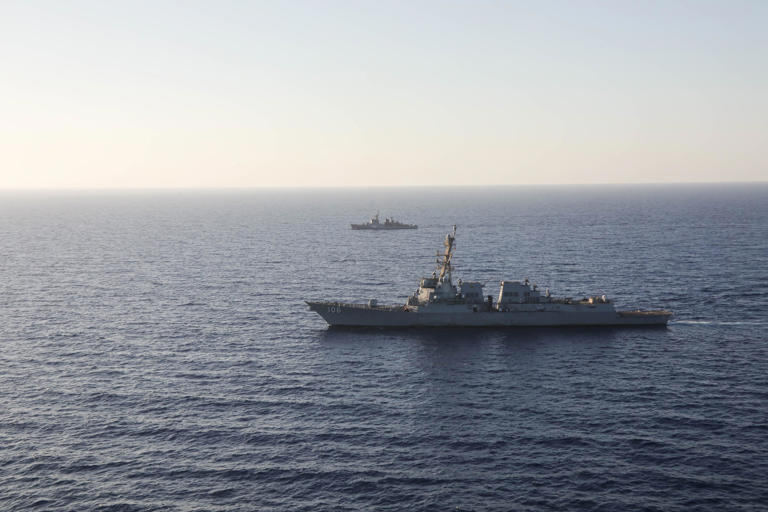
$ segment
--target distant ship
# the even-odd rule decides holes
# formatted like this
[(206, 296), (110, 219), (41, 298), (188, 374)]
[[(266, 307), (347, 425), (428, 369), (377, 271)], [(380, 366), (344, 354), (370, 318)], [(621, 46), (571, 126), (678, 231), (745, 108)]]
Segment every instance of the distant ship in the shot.
[(351, 224), (351, 228), (354, 230), (384, 230), (407, 229), (416, 229), (418, 226), (414, 224), (407, 224), (396, 221), (395, 219), (390, 217), (386, 218), (384, 222), (379, 221), (379, 211), (366, 223), (362, 224)]
[(458, 280), (457, 285), (453, 285), (451, 261), (455, 245), (456, 225), (452, 232), (445, 237), (445, 252), (438, 257), (437, 268), (430, 277), (421, 278), (418, 290), (408, 298), (405, 305), (379, 305), (375, 299), (363, 304), (321, 301), (307, 303), (311, 310), (315, 311), (332, 326), (385, 327), (427, 327), (450, 326), (486, 327), (530, 326), (665, 326), (673, 313), (665, 310), (647, 310), (617, 311), (611, 301), (604, 295), (587, 297), (580, 299), (552, 297), (548, 289), (543, 293), (528, 281), (502, 281), (496, 302), (490, 294), (485, 299), (482, 283)]

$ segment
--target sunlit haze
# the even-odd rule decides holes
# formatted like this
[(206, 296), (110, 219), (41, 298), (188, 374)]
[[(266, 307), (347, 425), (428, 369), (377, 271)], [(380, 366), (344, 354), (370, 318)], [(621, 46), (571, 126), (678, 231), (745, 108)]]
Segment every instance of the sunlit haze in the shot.
[(768, 1), (573, 2), (369, 1), (321, 2), (31, 2), (4, 2), (0, 17), (0, 189), (330, 186), (484, 185), (744, 181), (768, 181)]

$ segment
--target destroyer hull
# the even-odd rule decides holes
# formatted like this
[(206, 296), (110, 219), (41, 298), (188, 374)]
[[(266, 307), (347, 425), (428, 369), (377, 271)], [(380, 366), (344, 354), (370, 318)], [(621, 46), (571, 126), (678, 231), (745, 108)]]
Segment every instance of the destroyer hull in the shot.
[(413, 229), (417, 229), (418, 225), (385, 225), (381, 224), (377, 225), (359, 224), (351, 224), (351, 230), (390, 230)]
[(372, 306), (331, 302), (307, 302), (311, 309), (316, 312), (331, 326), (364, 327), (539, 327), (566, 326), (663, 326), (668, 323), (671, 313), (667, 311), (498, 311), (425, 312), (410, 311), (403, 307), (391, 306)]

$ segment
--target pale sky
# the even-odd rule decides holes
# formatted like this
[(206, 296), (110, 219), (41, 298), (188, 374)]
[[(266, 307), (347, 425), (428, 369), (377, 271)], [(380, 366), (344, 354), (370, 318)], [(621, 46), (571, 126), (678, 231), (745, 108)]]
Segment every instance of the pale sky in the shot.
[(0, 3), (0, 188), (79, 188), (462, 185), (736, 181), (768, 181), (768, 1), (518, 1), (221, 1), (18, 1)]

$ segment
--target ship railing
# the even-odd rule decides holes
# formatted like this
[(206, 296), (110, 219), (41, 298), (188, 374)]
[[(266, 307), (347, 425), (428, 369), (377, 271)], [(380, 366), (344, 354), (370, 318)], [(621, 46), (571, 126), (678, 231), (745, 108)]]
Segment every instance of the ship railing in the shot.
[(667, 310), (641, 310), (636, 310), (620, 311), (616, 312), (621, 316), (643, 316), (648, 315), (652, 316), (659, 315), (664, 315), (668, 316), (672, 315), (672, 312)]
[(376, 305), (372, 306), (368, 304), (335, 302), (329, 304), (332, 305), (353, 309), (375, 310), (392, 311), (400, 311), (404, 309), (404, 305)]
[(593, 300), (591, 302), (589, 297), (582, 299), (575, 299), (568, 297), (550, 297), (540, 301), (539, 303), (566, 304), (610, 304), (612, 301), (609, 299), (602, 300), (604, 299), (597, 297), (592, 297)]

